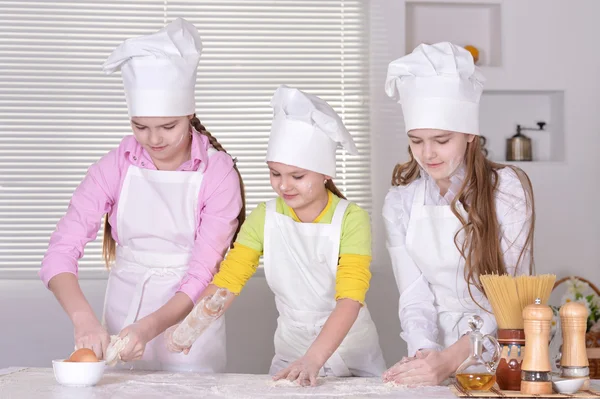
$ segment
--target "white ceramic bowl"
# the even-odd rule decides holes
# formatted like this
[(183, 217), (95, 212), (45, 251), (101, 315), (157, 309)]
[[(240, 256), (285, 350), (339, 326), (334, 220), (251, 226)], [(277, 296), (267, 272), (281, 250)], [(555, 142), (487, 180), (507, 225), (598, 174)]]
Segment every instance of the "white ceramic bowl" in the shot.
[(53, 367), (55, 379), (62, 385), (67, 386), (76, 386), (81, 387), (88, 386), (92, 386), (98, 383), (104, 374), (105, 366), (105, 362), (104, 360), (97, 362), (64, 362), (64, 358), (59, 360), (53, 360)]
[(555, 390), (556, 391), (563, 394), (573, 394), (577, 392), (583, 385), (585, 381), (585, 378), (558, 378), (552, 382)]

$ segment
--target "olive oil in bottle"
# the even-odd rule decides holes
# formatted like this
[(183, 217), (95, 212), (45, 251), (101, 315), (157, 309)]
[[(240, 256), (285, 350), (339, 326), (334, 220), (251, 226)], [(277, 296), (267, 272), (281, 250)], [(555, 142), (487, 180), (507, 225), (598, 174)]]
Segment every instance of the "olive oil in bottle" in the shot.
[(496, 381), (496, 376), (492, 374), (457, 374), (456, 378), (461, 387), (466, 390), (471, 391), (471, 390), (478, 391), (486, 391), (492, 388)]

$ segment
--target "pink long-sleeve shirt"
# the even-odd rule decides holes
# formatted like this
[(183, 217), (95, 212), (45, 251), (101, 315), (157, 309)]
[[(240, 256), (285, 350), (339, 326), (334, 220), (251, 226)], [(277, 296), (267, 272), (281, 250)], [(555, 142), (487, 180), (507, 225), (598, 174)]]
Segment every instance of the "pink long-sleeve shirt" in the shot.
[[(122, 186), (129, 166), (134, 165), (141, 168), (157, 170), (148, 154), (132, 135), (123, 139), (118, 148), (111, 151), (90, 167), (86, 176), (74, 192), (66, 213), (51, 236), (48, 249), (43, 259), (39, 275), (46, 286), (54, 276), (66, 272), (78, 275), (78, 262), (83, 255), (85, 245), (96, 238), (104, 215), (108, 213), (113, 237), (117, 243), (121, 245), (117, 232), (117, 210)], [(177, 170), (192, 173), (200, 169), (205, 173), (199, 193), (195, 241), (187, 272), (180, 284), (179, 291), (188, 295), (194, 303), (213, 277), (229, 246), (238, 224), (237, 218), (242, 206), (239, 178), (235, 170), (232, 158), (224, 152), (216, 153), (209, 158), (207, 151), (210, 145), (207, 137), (195, 132), (192, 137), (191, 159), (180, 166)]]

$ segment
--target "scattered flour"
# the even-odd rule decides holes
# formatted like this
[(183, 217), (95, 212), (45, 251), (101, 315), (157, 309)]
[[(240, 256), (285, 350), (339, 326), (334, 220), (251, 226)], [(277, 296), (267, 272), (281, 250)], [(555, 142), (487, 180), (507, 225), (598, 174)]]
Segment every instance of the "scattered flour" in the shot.
[(196, 373), (179, 373), (120, 370), (108, 368), (99, 384), (90, 388), (70, 388), (59, 385), (54, 378), (51, 368), (30, 368), (25, 370), (0, 377), (0, 398), (29, 398), (44, 399), (48, 398), (75, 399), (111, 399), (198, 398), (232, 398), (239, 399), (280, 398), (309, 399), (372, 398), (427, 399), (431, 398), (444, 399), (456, 399), (448, 387), (434, 387), (408, 388), (391, 383), (383, 383), (380, 378), (346, 378), (324, 377), (318, 379), (318, 387), (303, 387), (296, 383), (286, 380), (273, 381), (270, 375), (227, 374), (204, 375)]
[(384, 384), (384, 386), (391, 388), (398, 388), (407, 389), (408, 387), (407, 385), (403, 384), (399, 384), (394, 381), (389, 381)]
[(276, 381), (270, 380), (266, 382), (266, 385), (270, 387), (300, 387), (300, 383), (299, 385), (296, 381), (290, 381), (286, 379), (281, 379)]

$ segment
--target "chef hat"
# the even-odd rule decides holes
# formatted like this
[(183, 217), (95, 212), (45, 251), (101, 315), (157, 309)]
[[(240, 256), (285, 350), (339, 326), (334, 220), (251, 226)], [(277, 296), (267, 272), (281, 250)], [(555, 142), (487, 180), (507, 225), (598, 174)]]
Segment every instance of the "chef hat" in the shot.
[(471, 53), (462, 47), (446, 42), (431, 45), (421, 44), (412, 53), (393, 61), (389, 64), (385, 88), (386, 94), (400, 103), (403, 111), (406, 131), (422, 128), (437, 129), (479, 135), (479, 103), (485, 80), (479, 69), (474, 63)]
[(335, 177), (336, 173), (336, 149), (339, 145), (351, 154), (356, 155), (358, 151), (351, 136), (338, 115), (328, 103), (315, 96), (281, 84), (274, 94), (271, 100), (271, 105), (274, 113), (266, 157), (267, 161), (278, 162)]
[(108, 74), (121, 70), (130, 117), (137, 116), (181, 116), (195, 114), (195, 93), (196, 71), (202, 48), (201, 39), (194, 25), (181, 18), (178, 18), (157, 32), (149, 35), (132, 38), (125, 41), (116, 48), (103, 65), (103, 70)]

